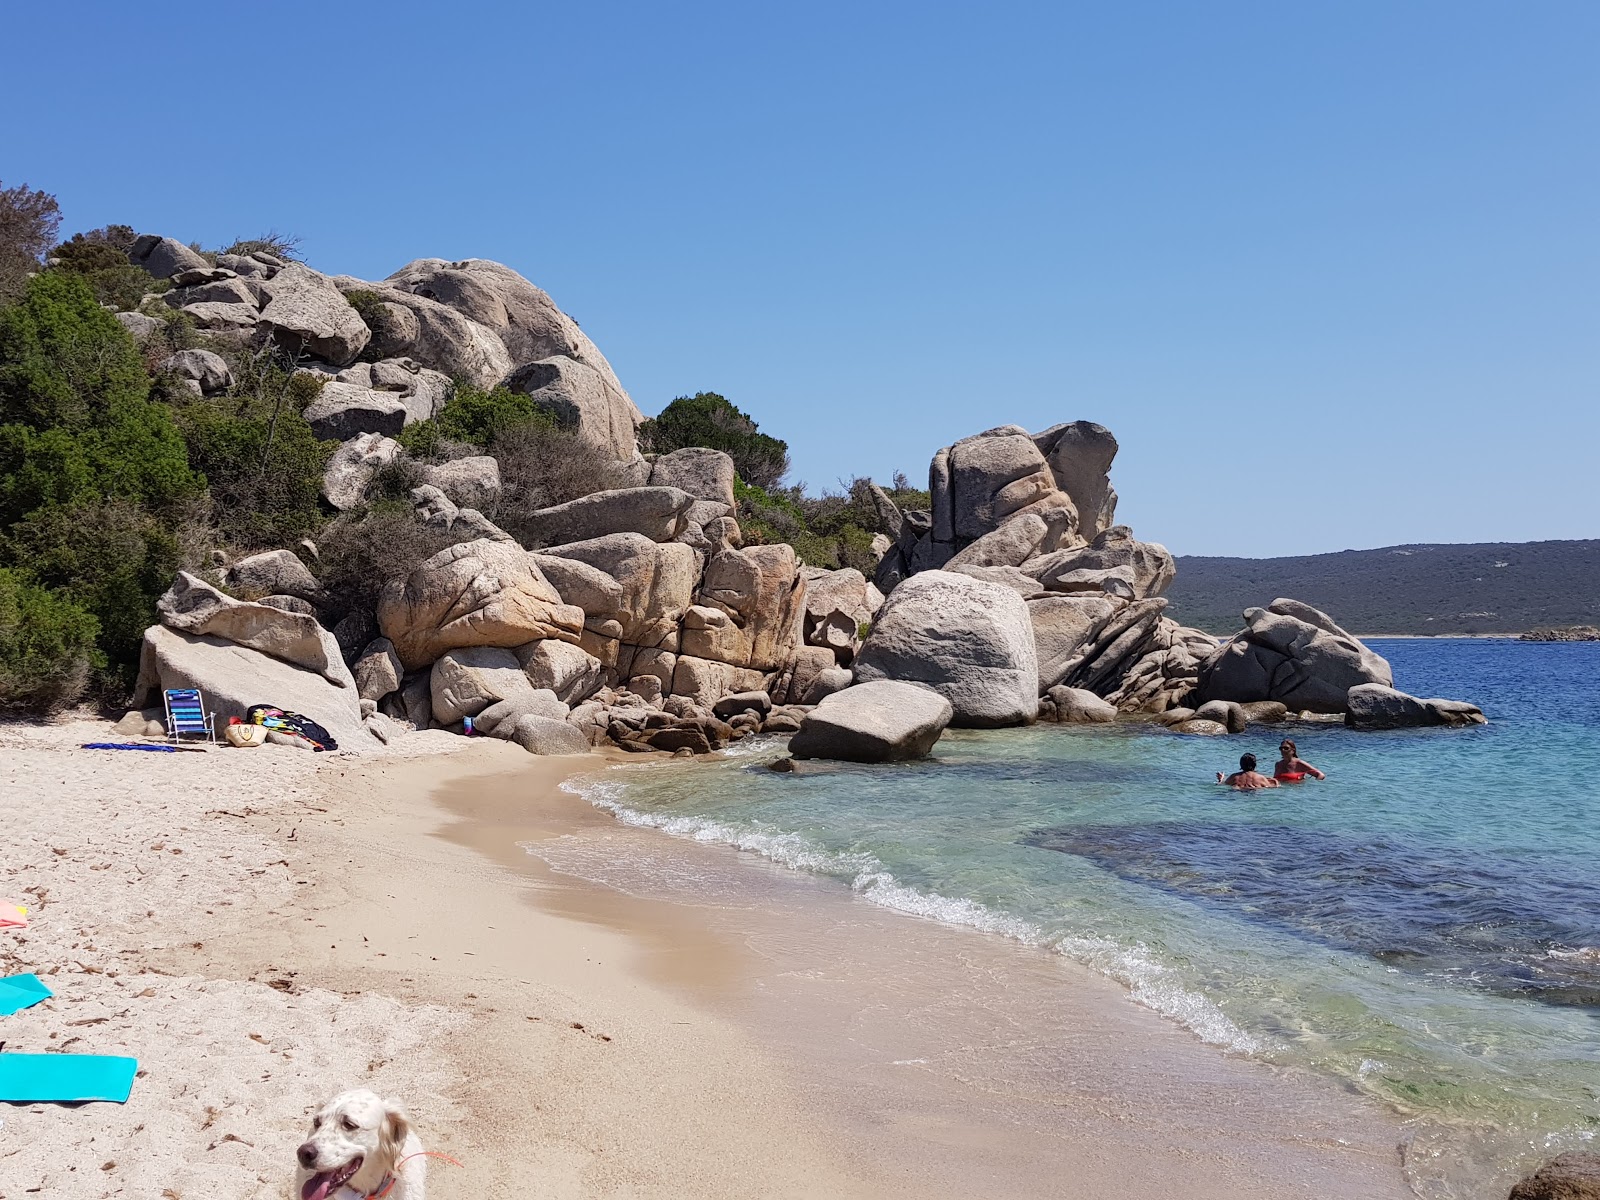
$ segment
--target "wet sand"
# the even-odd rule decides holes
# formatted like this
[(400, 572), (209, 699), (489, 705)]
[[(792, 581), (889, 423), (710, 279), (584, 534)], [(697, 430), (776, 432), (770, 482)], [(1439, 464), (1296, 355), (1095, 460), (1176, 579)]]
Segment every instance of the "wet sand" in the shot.
[[(1371, 1103), (1323, 1081), (1225, 1054), (1130, 1000), (1122, 987), (1060, 956), (882, 909), (852, 895), (833, 881), (796, 875), (755, 857), (626, 826), (519, 765), (510, 772), (447, 784), (434, 795), (453, 817), (443, 836), (494, 861), (511, 877), (527, 881), (527, 900), (544, 912), (622, 940), (632, 949), (624, 969), (735, 1031), (744, 1070), (824, 1152), (835, 1194), (898, 1196), (1403, 1196), (1400, 1122)], [(775, 1193), (755, 1188), (745, 1194), (801, 1194), (794, 1176)], [(693, 763), (671, 762), (650, 769), (695, 770)]]

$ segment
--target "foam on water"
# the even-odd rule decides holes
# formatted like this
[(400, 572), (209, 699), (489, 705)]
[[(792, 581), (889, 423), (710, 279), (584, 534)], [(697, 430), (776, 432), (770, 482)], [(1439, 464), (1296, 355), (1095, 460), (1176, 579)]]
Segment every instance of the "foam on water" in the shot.
[[(1591, 781), (1600, 777), (1600, 645), (1418, 640), (1380, 645), (1406, 690), (1482, 702), (1491, 722), (1481, 729), (1357, 733), (1326, 723), (1294, 728), (1302, 755), (1327, 772), (1328, 781), (1240, 796), (1208, 782), (1244, 750), (1270, 755), (1282, 730), (1252, 730), (1228, 741), (1180, 737), (1146, 724), (946, 732), (930, 761), (878, 767), (847, 764), (779, 775), (764, 769), (783, 739), (754, 737), (707, 761), (620, 765), (570, 788), (627, 824), (748, 852), (785, 868), (837, 880), (869, 903), (1060, 953), (1122, 983), (1134, 998), (1219, 1046), (1328, 1074), (1428, 1122), (1407, 1147), (1408, 1177), (1430, 1198), (1492, 1196), (1503, 1171), (1535, 1163), (1552, 1148), (1583, 1146), (1598, 1127), (1593, 1046), (1600, 996), (1600, 798)], [(622, 880), (628, 864), (585, 861), (578, 868)], [(691, 871), (673, 884), (697, 887)]]
[(843, 879), (863, 899), (887, 909), (1007, 938), (1026, 945), (1053, 950), (1124, 984), (1138, 1002), (1182, 1024), (1202, 1040), (1240, 1053), (1261, 1054), (1272, 1048), (1271, 1041), (1245, 1033), (1205, 997), (1186, 988), (1142, 945), (1125, 946), (1103, 937), (1050, 934), (1036, 924), (966, 898), (944, 896), (903, 884), (872, 854), (829, 851), (797, 833), (730, 823), (696, 815), (679, 815), (635, 809), (626, 805), (627, 781), (592, 777), (566, 781), (560, 786), (631, 826), (652, 829), (697, 842), (722, 845), (757, 854), (787, 869)]

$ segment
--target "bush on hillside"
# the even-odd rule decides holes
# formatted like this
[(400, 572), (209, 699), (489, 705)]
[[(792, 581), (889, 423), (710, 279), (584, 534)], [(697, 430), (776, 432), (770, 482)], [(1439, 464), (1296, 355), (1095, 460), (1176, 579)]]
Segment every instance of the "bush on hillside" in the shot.
[(323, 521), (320, 499), (322, 477), (335, 443), (319, 441), (301, 413), (322, 386), (308, 373), (295, 374), (283, 353), (270, 346), (260, 351), (237, 356), (232, 364), (237, 383), (224, 394), (200, 399), (181, 389), (172, 393), (190, 461), (208, 480), (215, 518), (225, 539), (239, 551), (279, 547), (316, 531)]
[(501, 497), (490, 516), (505, 530), (527, 546), (534, 547), (538, 535), (530, 517), (535, 511), (597, 492), (631, 485), (622, 465), (606, 451), (583, 440), (576, 432), (542, 420), (507, 426), (498, 432), (487, 449), (499, 465), (502, 487)]
[(440, 528), (423, 524), (408, 504), (376, 503), (370, 509), (345, 514), (326, 527), (318, 538), (320, 580), (330, 594), (331, 609), (338, 615), (357, 610), (372, 611), (386, 582), (405, 579), (421, 563), (439, 551), (461, 540)]
[(114, 691), (129, 688), (137, 671), (144, 629), (156, 621), (155, 601), (166, 591), (181, 563), (175, 530), (130, 501), (87, 499), (63, 506), (48, 506), (35, 511), (9, 531), (6, 540), (9, 560), (25, 565), (32, 577), (94, 616), (98, 626), (98, 645), (104, 656), (107, 679)]
[(145, 293), (154, 290), (155, 282), (148, 272), (129, 261), (128, 253), (138, 236), (130, 226), (112, 225), (76, 234), (53, 250), (56, 269), (77, 274), (88, 282), (98, 303), (114, 305), (118, 310), (130, 310), (137, 307)]
[(772, 489), (790, 469), (787, 442), (761, 433), (755, 421), (718, 393), (702, 392), (692, 396), (675, 398), (656, 418), (644, 422), (639, 431), (640, 441), (647, 452), (664, 453), (690, 447), (706, 447), (724, 451), (732, 457), (738, 477), (755, 488)]
[(91, 671), (101, 661), (94, 642), (99, 629), (94, 617), (60, 593), (41, 587), (22, 570), (0, 568), (0, 712), (45, 716), (70, 707), (83, 697)]
[(58, 204), (54, 196), (22, 185), (9, 188), (0, 187), (0, 305), (9, 303), (24, 294), (30, 273), (39, 270), (43, 257), (55, 242), (61, 219)]
[(256, 238), (236, 240), (219, 253), (244, 256), (259, 252), (267, 253), (286, 261), (300, 261), (301, 236), (270, 231)]
[(154, 510), (196, 494), (204, 483), (189, 467), (182, 440), (166, 406), (149, 400), (149, 383), (139, 351), (121, 325), (96, 303), (86, 281), (69, 273), (49, 272), (31, 278), (24, 299), (0, 311), (0, 528), (11, 525), (37, 506), (109, 497), (135, 500)]

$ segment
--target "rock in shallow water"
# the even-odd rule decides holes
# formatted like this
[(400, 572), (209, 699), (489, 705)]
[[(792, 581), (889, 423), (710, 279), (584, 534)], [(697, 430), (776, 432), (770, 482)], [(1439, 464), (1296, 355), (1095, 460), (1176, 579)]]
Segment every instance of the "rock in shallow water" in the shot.
[(802, 720), (800, 729), (789, 742), (790, 753), (797, 758), (825, 758), (868, 763), (898, 761), (926, 757), (954, 715), (951, 703), (937, 692), (915, 684), (882, 680), (862, 684), (828, 696)]

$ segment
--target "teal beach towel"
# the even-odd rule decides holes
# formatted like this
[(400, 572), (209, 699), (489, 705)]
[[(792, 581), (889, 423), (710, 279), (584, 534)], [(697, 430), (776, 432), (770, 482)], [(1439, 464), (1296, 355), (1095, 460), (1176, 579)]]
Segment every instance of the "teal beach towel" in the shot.
[(0, 1053), (0, 1102), (14, 1103), (108, 1101), (123, 1103), (128, 1099), (138, 1064), (135, 1058), (97, 1055)]
[(53, 995), (49, 988), (38, 979), (36, 975), (29, 973), (0, 978), (0, 1016), (9, 1015), (27, 1008)]

